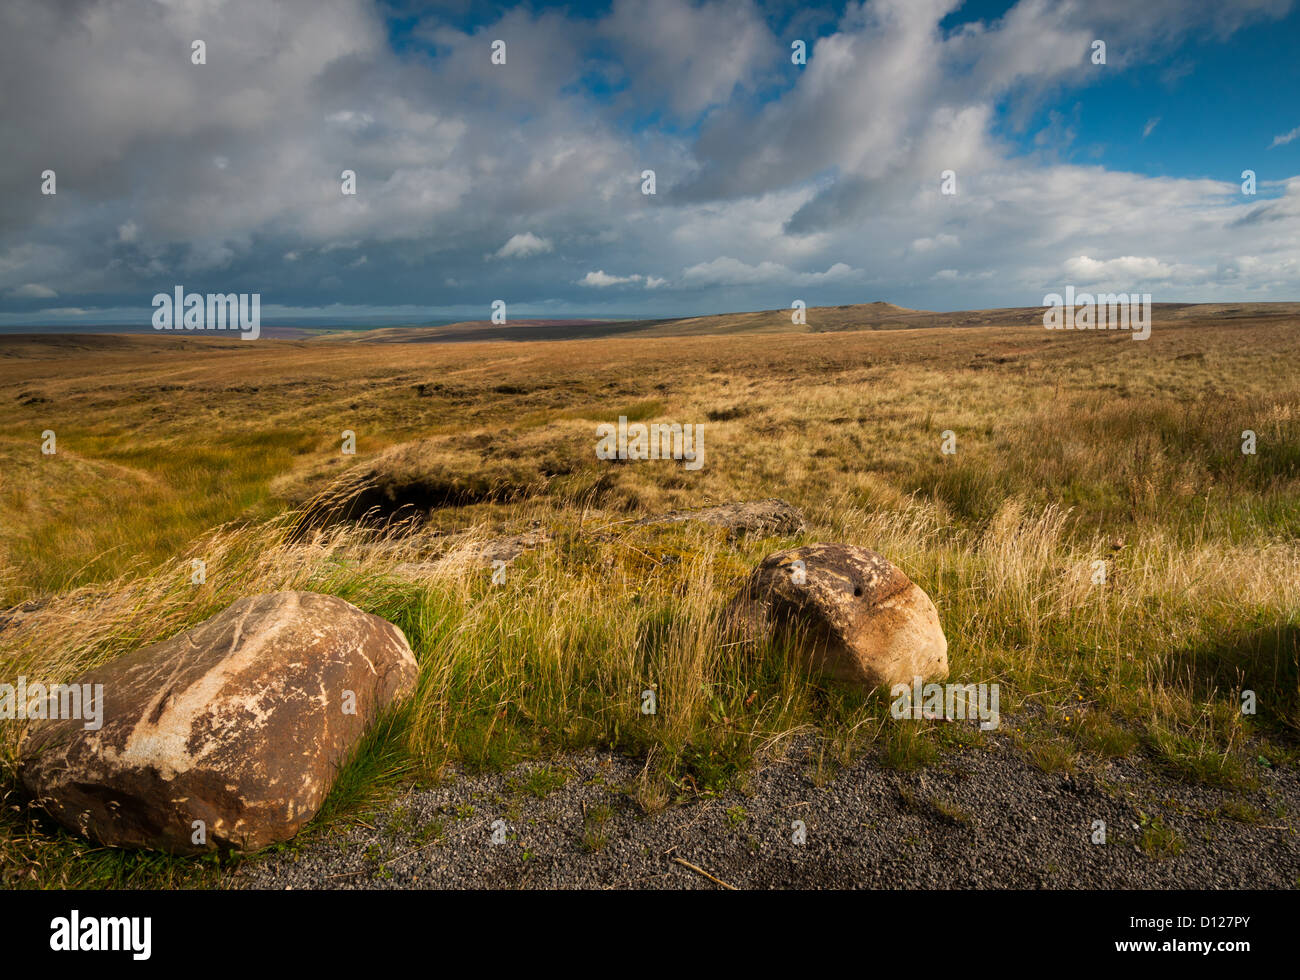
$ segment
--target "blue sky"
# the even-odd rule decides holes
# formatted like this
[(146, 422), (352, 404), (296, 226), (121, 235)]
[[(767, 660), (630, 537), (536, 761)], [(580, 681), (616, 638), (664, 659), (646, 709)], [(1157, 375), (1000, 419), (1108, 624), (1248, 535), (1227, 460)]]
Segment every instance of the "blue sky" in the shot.
[[(1154, 301), (1300, 300), (1300, 11), (1292, 0), (1096, 2), (885, 0), (814, 7), (749, 0), (618, 0), (597, 4), (376, 3), (371, 0), (7, 2), (0, 10), (0, 327), (149, 322), (152, 295), (173, 290), (261, 293), (264, 322), (420, 322), (486, 318), (493, 300), (505, 300), (510, 316), (661, 316), (882, 300), (929, 310), (1036, 304), (1067, 286), (1150, 291)], [(791, 64), (790, 43), (806, 41), (807, 65)], [(357, 194), (341, 194), (342, 170), (357, 172)], [(641, 194), (642, 170), (656, 171), (656, 194)], [(940, 193), (942, 171), (956, 172), (956, 195)], [(40, 193), (44, 170), (56, 171), (57, 194)], [(494, 39), (507, 42), (506, 64), (491, 64)], [(1256, 171), (1257, 194), (1241, 193), (1244, 169)], [(1090, 62), (1093, 40), (1106, 41), (1106, 64)], [(193, 40), (205, 41), (206, 64), (191, 63)]]

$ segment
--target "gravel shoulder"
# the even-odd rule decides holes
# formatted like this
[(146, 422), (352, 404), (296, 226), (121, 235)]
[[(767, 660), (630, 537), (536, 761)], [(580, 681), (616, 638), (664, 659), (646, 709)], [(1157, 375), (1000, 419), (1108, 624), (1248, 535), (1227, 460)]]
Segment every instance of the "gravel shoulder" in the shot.
[[(225, 875), (225, 887), (248, 889), (665, 889), (734, 887), (740, 889), (1078, 888), (1083, 889), (1289, 889), (1300, 887), (1300, 776), (1292, 769), (1260, 769), (1258, 790), (1230, 791), (1176, 782), (1139, 757), (1093, 762), (1074, 774), (1042, 771), (1022, 756), (1009, 735), (998, 731), (973, 746), (949, 750), (924, 770), (887, 769), (870, 753), (825, 778), (818, 778), (819, 738), (792, 738), (779, 753), (757, 764), (739, 790), (646, 812), (631, 793), (643, 763), (606, 752), (579, 752), (489, 775), (454, 774), (434, 787), (411, 789), (362, 822), (339, 825), (292, 848), (254, 858)], [(1098, 820), (1105, 822), (1106, 843), (1092, 843)], [(799, 820), (807, 838), (798, 842)]]

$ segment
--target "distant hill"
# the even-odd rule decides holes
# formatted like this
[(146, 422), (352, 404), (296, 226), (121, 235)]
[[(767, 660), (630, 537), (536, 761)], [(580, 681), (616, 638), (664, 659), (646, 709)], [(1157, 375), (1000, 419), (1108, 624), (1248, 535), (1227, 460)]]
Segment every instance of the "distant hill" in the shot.
[[(782, 309), (651, 320), (521, 320), (498, 326), (487, 321), (470, 321), (434, 327), (389, 327), (370, 330), (322, 333), (318, 339), (374, 343), (400, 343), (511, 340), (563, 340), (625, 335), (652, 336), (718, 335), (748, 333), (818, 333), (843, 331), (1041, 325), (1044, 309), (1040, 307), (941, 312), (910, 309), (879, 301), (862, 304), (806, 309), (806, 325), (792, 324), (792, 310)], [(1300, 318), (1300, 302), (1218, 304), (1153, 303), (1153, 319), (1156, 324), (1174, 322), (1182, 324), (1283, 317)]]

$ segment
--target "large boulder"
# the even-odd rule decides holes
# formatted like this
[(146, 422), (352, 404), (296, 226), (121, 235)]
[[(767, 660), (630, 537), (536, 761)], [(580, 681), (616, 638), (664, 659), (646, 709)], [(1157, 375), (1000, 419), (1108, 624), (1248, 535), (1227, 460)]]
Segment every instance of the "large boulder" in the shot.
[(400, 629), (335, 597), (307, 592), (284, 592), (244, 598), (190, 630), (122, 657), (75, 680), (76, 685), (102, 685), (102, 727), (91, 731), (81, 719), (33, 720), (21, 744), (20, 779), (36, 801), (61, 823), (104, 844), (193, 854), (214, 849), (250, 851), (293, 836), (319, 809), (338, 770), (371, 722), (390, 703), (413, 692), (418, 666)]
[(801, 637), (812, 666), (837, 679), (867, 688), (913, 682), (914, 677), (939, 680), (948, 675), (947, 643), (933, 602), (905, 573), (878, 554), (864, 548), (841, 544), (817, 544), (775, 552), (760, 562), (730, 606), (732, 618), (751, 639), (768, 632)]

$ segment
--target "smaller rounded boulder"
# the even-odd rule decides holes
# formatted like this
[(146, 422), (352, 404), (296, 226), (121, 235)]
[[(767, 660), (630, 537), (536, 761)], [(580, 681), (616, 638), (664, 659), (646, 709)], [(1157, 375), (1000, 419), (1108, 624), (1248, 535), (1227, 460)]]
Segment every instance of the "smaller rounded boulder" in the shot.
[(732, 619), (750, 639), (769, 634), (800, 640), (811, 666), (841, 681), (867, 688), (913, 682), (914, 678), (941, 680), (948, 675), (947, 644), (934, 603), (903, 571), (872, 550), (845, 544), (816, 544), (776, 552), (759, 563), (729, 607)]

